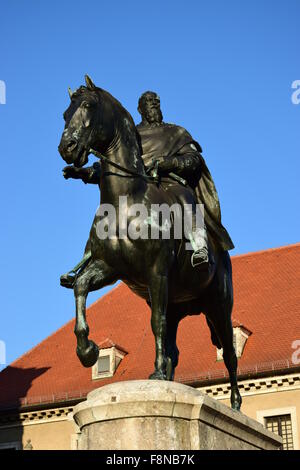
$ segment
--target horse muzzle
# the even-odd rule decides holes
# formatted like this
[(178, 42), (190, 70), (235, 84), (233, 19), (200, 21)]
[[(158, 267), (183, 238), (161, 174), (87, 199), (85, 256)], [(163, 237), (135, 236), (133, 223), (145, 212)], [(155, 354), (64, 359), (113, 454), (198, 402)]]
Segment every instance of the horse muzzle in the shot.
[(68, 164), (73, 163), (74, 158), (73, 153), (76, 148), (78, 145), (78, 144), (75, 140), (71, 140), (68, 142), (63, 142), (63, 140), (59, 143), (58, 150), (61, 156)]
[(88, 161), (88, 159), (89, 151), (88, 151), (83, 147), (78, 153), (78, 154), (73, 163), (75, 167), (80, 168), (84, 166)]
[(87, 163), (88, 159), (88, 152), (83, 146), (79, 147), (77, 140), (72, 139), (66, 143), (62, 141), (58, 147), (59, 152), (64, 161), (68, 164), (73, 164), (77, 167), (82, 167)]

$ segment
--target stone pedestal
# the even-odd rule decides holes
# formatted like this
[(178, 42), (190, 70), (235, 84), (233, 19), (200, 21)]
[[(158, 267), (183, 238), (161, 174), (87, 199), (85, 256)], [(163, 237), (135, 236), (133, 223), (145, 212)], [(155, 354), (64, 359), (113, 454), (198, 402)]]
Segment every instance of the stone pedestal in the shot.
[(85, 450), (182, 450), (238, 450), (277, 449), (281, 444), (281, 438), (265, 429), (262, 425), (239, 412), (233, 411), (226, 406), (195, 389), (176, 382), (145, 380), (120, 382), (104, 386), (89, 393), (86, 401), (79, 404), (74, 408), (74, 419), (81, 431), (78, 443), (78, 449)]

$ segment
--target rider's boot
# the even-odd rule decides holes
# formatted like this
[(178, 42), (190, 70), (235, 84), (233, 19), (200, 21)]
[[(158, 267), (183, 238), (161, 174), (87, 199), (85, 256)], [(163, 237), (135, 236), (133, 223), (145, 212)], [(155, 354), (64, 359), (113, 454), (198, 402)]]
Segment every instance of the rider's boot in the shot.
[(191, 257), (191, 263), (193, 267), (200, 266), (200, 264), (203, 269), (208, 269), (210, 263), (209, 262), (208, 249), (207, 247), (203, 247), (194, 251)]
[(61, 286), (68, 288), (73, 288), (76, 277), (82, 270), (86, 265), (90, 259), (91, 257), (91, 252), (89, 251), (85, 253), (85, 254), (81, 261), (70, 271), (60, 277), (60, 282)]
[(208, 247), (208, 243), (206, 227), (204, 226), (203, 228), (197, 229), (190, 234), (191, 245), (194, 251), (191, 257), (191, 263), (193, 267), (198, 267), (202, 270), (208, 270), (211, 264), (211, 261), (209, 256)]
[[(60, 285), (63, 287), (69, 288), (73, 288), (75, 279), (75, 275), (72, 275), (68, 273), (67, 273), (60, 276)], [(71, 270), (70, 272), (72, 272)]]

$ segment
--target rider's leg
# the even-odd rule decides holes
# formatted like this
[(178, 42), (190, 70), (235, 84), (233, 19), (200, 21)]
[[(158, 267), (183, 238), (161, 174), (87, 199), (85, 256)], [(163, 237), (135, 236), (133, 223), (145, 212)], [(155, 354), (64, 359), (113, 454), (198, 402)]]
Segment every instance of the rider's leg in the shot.
[(204, 208), (203, 204), (195, 204), (194, 199), (193, 200), (193, 204), (189, 204), (185, 206), (184, 215), (185, 234), (189, 240), (191, 247), (193, 251), (191, 258), (191, 263), (193, 267), (201, 265), (201, 268), (205, 269), (209, 267), (210, 259), (209, 261), (208, 244), (208, 238), (206, 226), (204, 220)]
[(208, 251), (208, 239), (206, 227), (204, 221), (204, 206), (199, 204), (195, 204), (196, 197), (194, 191), (189, 187), (184, 187), (177, 183), (169, 182), (162, 184), (164, 190), (170, 195), (172, 202), (174, 202), (174, 196), (180, 203), (184, 209), (184, 217), (185, 235), (189, 241), (193, 252), (191, 256), (191, 262), (193, 267), (201, 265), (202, 270), (209, 267), (210, 261)]
[(190, 235), (190, 240), (192, 247), (194, 251), (191, 257), (191, 262), (193, 267), (200, 265), (204, 268), (209, 266), (208, 245), (208, 241), (207, 230), (204, 221), (204, 207), (199, 205), (196, 206), (196, 211), (193, 211), (192, 218), (192, 225), (193, 229)]
[(70, 271), (69, 270), (68, 274), (74, 273), (75, 275), (81, 268), (87, 264), (87, 263), (91, 258), (91, 252), (90, 250), (86, 252), (85, 252), (84, 256), (80, 262)]
[(88, 263), (91, 258), (90, 241), (89, 243), (89, 239), (86, 245), (84, 255), (81, 261), (71, 270), (64, 274), (60, 277), (60, 284), (64, 287), (69, 288), (73, 288), (74, 282), (76, 278), (76, 277), (83, 269)]
[(200, 265), (204, 267), (208, 267), (209, 263), (208, 248), (208, 241), (206, 228), (204, 225), (203, 228), (196, 228), (190, 235), (190, 242), (193, 249), (194, 250), (191, 257), (191, 262), (193, 267)]

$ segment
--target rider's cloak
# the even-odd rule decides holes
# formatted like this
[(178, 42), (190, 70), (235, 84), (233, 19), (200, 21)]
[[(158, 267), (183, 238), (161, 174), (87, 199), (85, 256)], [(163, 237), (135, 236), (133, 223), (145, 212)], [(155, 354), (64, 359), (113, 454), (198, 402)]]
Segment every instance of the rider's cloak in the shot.
[[(154, 127), (150, 126), (137, 125), (137, 130), (140, 137), (145, 166), (149, 166), (150, 162), (155, 158), (161, 157), (174, 156), (179, 153), (182, 155), (182, 148), (189, 144), (193, 144), (196, 152), (201, 162), (201, 176), (194, 189), (196, 194), (197, 202), (205, 205), (204, 218), (206, 225), (208, 231), (219, 248), (225, 251), (233, 249), (234, 245), (227, 231), (221, 222), (221, 212), (218, 194), (211, 175), (201, 154), (202, 150), (201, 147), (184, 128), (173, 124), (162, 123)], [(191, 154), (190, 145), (187, 153)]]

